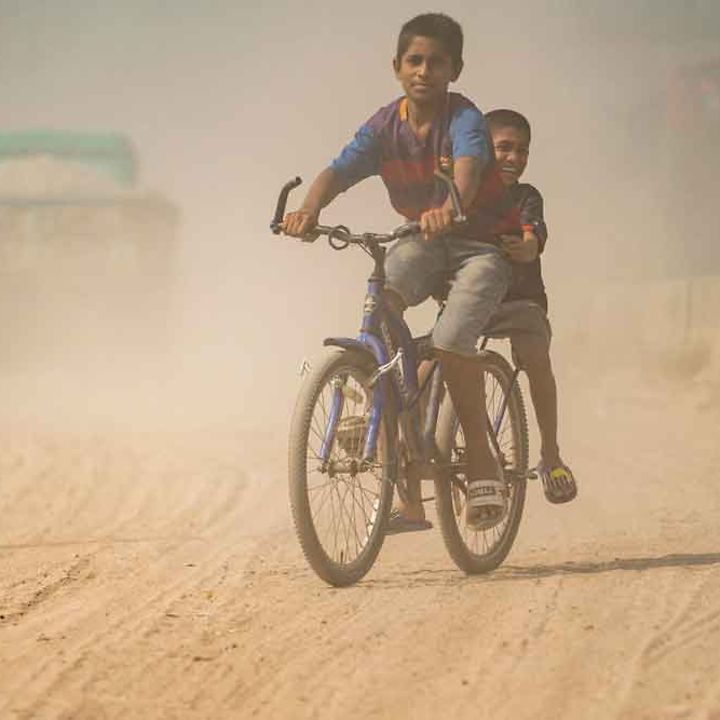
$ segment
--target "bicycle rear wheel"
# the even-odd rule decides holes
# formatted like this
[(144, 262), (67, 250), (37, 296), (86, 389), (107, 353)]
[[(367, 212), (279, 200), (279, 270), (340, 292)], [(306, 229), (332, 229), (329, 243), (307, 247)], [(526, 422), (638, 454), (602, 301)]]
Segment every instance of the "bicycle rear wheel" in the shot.
[[(298, 538), (307, 561), (320, 578), (335, 586), (349, 585), (361, 579), (371, 568), (381, 548), (392, 499), (396, 465), (395, 426), (391, 413), (386, 411), (381, 421), (376, 459), (367, 465), (362, 459), (374, 389), (369, 388), (369, 379), (377, 366), (359, 351), (331, 349), (306, 378), (296, 405), (291, 426), (289, 456), (289, 490), (292, 513)], [(324, 444), (330, 448), (323, 458), (322, 449)]]
[(496, 434), (500, 456), (498, 460), (504, 470), (507, 483), (509, 509), (505, 517), (497, 526), (486, 530), (475, 531), (465, 524), (465, 511), (466, 499), (464, 465), (465, 438), (448, 394), (440, 413), (437, 429), (437, 443), (443, 462), (448, 464), (449, 470), (436, 480), (436, 501), (438, 517), (444, 542), (451, 557), (458, 567), (470, 575), (492, 571), (501, 564), (510, 550), (517, 534), (525, 502), (528, 461), (528, 431), (525, 407), (518, 383), (513, 383), (513, 370), (507, 361), (497, 353), (485, 351), (482, 358), (488, 416), (492, 424), (498, 421), (507, 396), (507, 405)]

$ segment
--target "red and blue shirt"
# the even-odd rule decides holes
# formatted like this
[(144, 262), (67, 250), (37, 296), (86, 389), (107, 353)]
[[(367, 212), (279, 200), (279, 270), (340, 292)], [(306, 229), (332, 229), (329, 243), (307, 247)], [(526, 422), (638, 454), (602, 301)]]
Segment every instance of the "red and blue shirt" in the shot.
[(465, 209), (469, 223), (462, 231), (463, 236), (494, 243), (496, 234), (517, 231), (520, 227), (520, 217), (516, 204), (504, 185), (495, 162), (490, 134), (483, 115), (472, 102), (460, 94), (448, 93), (445, 110), (436, 117), (426, 138), (419, 139), (408, 122), (407, 98), (401, 98), (380, 109), (360, 129), (331, 165), (340, 182), (341, 189), (345, 190), (367, 177), (379, 175), (387, 188), (391, 204), (398, 213), (411, 220), (418, 220), (425, 210), (444, 205), (448, 189), (433, 175), (436, 168), (452, 175), (454, 158), (474, 157), (479, 160), (482, 170), (481, 184), (474, 201)]

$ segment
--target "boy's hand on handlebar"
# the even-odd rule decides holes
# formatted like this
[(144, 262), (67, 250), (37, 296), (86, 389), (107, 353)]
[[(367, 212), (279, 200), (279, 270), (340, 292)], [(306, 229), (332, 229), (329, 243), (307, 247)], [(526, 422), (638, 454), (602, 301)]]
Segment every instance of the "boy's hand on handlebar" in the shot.
[(522, 237), (514, 235), (501, 235), (502, 248), (508, 258), (513, 262), (526, 263), (532, 262), (538, 257), (539, 251), (539, 245), (538, 240), (534, 233), (530, 232), (524, 232)]
[(282, 224), (282, 231), (287, 235), (302, 238), (316, 226), (318, 219), (318, 214), (303, 209), (286, 214)]
[(420, 228), (425, 240), (430, 241), (436, 237), (449, 231), (453, 224), (454, 213), (452, 208), (443, 207), (441, 208), (434, 208), (426, 211), (421, 215), (420, 222)]

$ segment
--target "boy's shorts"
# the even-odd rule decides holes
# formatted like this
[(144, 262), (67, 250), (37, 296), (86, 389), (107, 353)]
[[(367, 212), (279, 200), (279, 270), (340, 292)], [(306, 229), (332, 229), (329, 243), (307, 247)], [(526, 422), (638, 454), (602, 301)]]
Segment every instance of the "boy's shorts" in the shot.
[(552, 335), (551, 326), (545, 310), (541, 305), (530, 300), (514, 300), (502, 303), (491, 317), (485, 329), (483, 335), (493, 338), (510, 338), (514, 358), (519, 367), (527, 369), (528, 365), (548, 357)]
[(386, 287), (399, 295), (407, 306), (415, 306), (437, 292), (449, 279), (450, 285), (444, 311), (437, 321), (432, 334), (433, 343), (436, 348), (470, 357), (477, 355), (477, 343), (506, 293), (511, 276), (511, 266), (494, 245), (448, 234), (426, 242), (420, 235), (400, 240), (389, 251), (385, 263)]

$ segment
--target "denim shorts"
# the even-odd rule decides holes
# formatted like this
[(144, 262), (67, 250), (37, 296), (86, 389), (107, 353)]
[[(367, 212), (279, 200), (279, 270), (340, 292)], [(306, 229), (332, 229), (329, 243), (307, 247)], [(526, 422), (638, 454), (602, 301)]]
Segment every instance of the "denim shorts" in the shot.
[(428, 241), (419, 236), (402, 239), (391, 248), (386, 259), (386, 287), (399, 295), (407, 306), (416, 306), (435, 293), (447, 281), (450, 286), (444, 311), (435, 325), (432, 336), (435, 348), (470, 357), (476, 355), (478, 341), (506, 293), (511, 276), (511, 266), (496, 246), (476, 240), (447, 234)]

